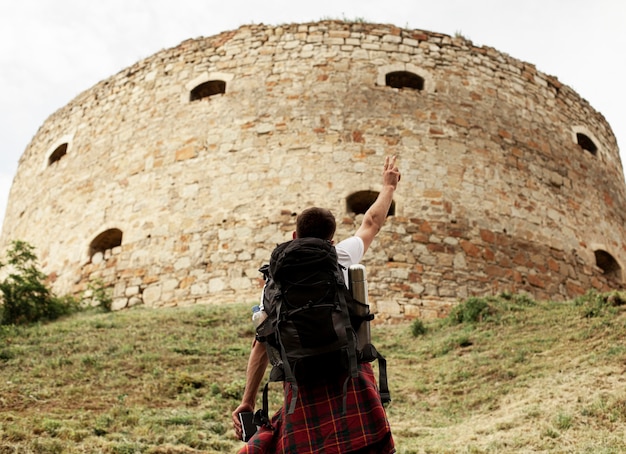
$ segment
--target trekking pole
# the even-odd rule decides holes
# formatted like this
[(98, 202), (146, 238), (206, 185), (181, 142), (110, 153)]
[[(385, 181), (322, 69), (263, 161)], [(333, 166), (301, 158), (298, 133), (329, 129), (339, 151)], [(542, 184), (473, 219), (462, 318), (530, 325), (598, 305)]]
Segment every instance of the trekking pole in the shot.
[(370, 310), (368, 302), (368, 290), (365, 266), (360, 264), (355, 264), (350, 266), (348, 270), (349, 282), (349, 288), (353, 298), (358, 303), (353, 306), (354, 313), (363, 319), (357, 331), (358, 343), (359, 350), (363, 350), (364, 346), (371, 343), (370, 321), (371, 319)]

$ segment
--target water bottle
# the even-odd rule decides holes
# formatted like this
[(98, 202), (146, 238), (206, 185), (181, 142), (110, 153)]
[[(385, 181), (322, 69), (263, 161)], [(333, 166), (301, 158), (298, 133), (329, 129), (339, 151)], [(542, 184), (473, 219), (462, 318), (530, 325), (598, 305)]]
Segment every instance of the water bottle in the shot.
[[(278, 366), (282, 365), (282, 361), (280, 353), (278, 350), (267, 342), (265, 342), (266, 351), (271, 364), (274, 366)], [(267, 319), (268, 316), (266, 312), (259, 307), (261, 306), (255, 305), (252, 309), (252, 319), (255, 330), (259, 327), (262, 322)]]
[(348, 270), (349, 280), (349, 288), (352, 296), (355, 301), (353, 305), (353, 310), (356, 315), (366, 318), (360, 325), (357, 331), (358, 341), (358, 346), (359, 350), (363, 350), (364, 346), (371, 343), (370, 320), (369, 322), (370, 312), (368, 301), (368, 291), (365, 267), (360, 264), (355, 264), (350, 266)]
[(252, 318), (253, 324), (255, 329), (259, 327), (259, 326), (267, 317), (267, 315), (265, 311), (260, 308), (260, 306), (256, 305), (252, 307)]

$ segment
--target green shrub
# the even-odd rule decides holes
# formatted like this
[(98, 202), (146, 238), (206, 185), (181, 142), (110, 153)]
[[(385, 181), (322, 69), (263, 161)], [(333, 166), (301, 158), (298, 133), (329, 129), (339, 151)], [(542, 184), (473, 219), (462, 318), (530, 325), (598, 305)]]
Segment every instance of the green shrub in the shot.
[(107, 313), (111, 311), (113, 299), (110, 293), (110, 289), (105, 286), (104, 282), (100, 279), (96, 279), (90, 282), (89, 282), (87, 290), (83, 296), (83, 301), (89, 304), (100, 308)]
[(469, 323), (473, 323), (481, 321), (490, 314), (491, 310), (489, 303), (487, 302), (485, 298), (471, 297), (455, 307), (453, 309), (448, 316), (448, 320), (454, 324)]
[(515, 305), (520, 306), (531, 307), (536, 305), (536, 303), (532, 297), (526, 294), (521, 293), (519, 294), (515, 294), (508, 292), (503, 292), (499, 295), (499, 299), (509, 301), (515, 303)]
[(615, 313), (616, 307), (624, 304), (625, 297), (618, 292), (604, 293), (600, 293), (593, 289), (586, 292), (585, 294), (574, 299), (574, 304), (582, 309), (582, 315), (586, 318), (590, 318), (601, 317), (605, 315), (610, 315)]
[(426, 334), (427, 330), (426, 326), (424, 324), (421, 319), (416, 319), (411, 325), (411, 332), (413, 336), (414, 337), (418, 337), (423, 335)]
[(8, 276), (0, 282), (0, 291), (2, 295), (3, 307), (1, 323), (6, 325), (11, 324), (26, 324), (44, 320), (52, 320), (76, 311), (79, 303), (72, 297), (58, 297), (50, 290), (45, 281), (47, 277), (37, 266), (37, 258), (33, 251), (33, 246), (23, 241), (16, 240), (12, 242), (12, 246), (7, 252), (8, 263), (0, 263), (0, 270), (8, 265), (10, 270)]

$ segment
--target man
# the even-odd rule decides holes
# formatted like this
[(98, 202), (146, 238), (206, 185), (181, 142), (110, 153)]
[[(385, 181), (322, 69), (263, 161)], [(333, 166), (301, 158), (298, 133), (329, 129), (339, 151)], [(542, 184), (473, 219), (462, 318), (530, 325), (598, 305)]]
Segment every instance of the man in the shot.
[[(328, 383), (300, 386), (296, 409), (293, 414), (287, 416), (284, 405), (272, 419), (273, 430), (261, 428), (239, 454), (283, 453), (390, 454), (395, 452), (394, 444), (387, 418), (379, 396), (372, 368), (369, 363), (361, 363), (359, 367), (359, 375), (352, 381), (347, 396), (347, 414), (341, 415), (344, 395), (342, 384)], [(385, 158), (383, 173), (383, 186), (376, 200), (365, 213), (361, 225), (353, 236), (335, 245), (339, 262), (347, 270), (350, 265), (359, 263), (383, 225), (392, 202), (394, 193), (401, 176), (394, 156)], [(246, 385), (241, 404), (231, 413), (236, 437), (241, 438), (242, 430), (238, 416), (240, 412), (254, 412), (256, 396), (268, 363), (265, 345), (254, 340), (246, 372)], [(309, 208), (298, 216), (293, 238), (312, 237), (332, 240), (336, 226), (335, 218), (330, 211), (320, 208)], [(289, 402), (290, 396), (286, 396), (285, 402)], [(346, 270), (344, 280), (348, 282)]]

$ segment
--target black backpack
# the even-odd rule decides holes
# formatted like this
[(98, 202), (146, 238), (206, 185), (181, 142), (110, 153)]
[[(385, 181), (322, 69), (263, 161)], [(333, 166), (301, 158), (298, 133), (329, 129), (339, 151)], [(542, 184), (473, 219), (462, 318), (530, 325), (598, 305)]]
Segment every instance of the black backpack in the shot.
[(296, 404), (299, 384), (335, 379), (339, 376), (347, 376), (344, 383), (344, 414), (346, 405), (347, 389), (350, 379), (358, 376), (357, 363), (379, 360), (379, 390), (382, 402), (387, 403), (390, 399), (387, 383), (385, 358), (369, 343), (359, 351), (357, 333), (360, 323), (373, 319), (373, 314), (366, 317), (358, 316), (353, 308), (360, 303), (353, 299), (345, 284), (341, 266), (338, 262), (335, 248), (330, 241), (309, 237), (296, 239), (278, 245), (272, 253), (269, 265), (265, 265), (260, 269), (266, 280), (263, 303), (267, 318), (257, 327), (256, 336), (258, 341), (265, 343), (272, 367), (270, 378), (263, 391), (263, 408), (256, 413), (256, 424), (269, 426), (267, 394), (269, 382), (284, 381), (290, 384), (293, 393), (287, 414), (293, 413)]

